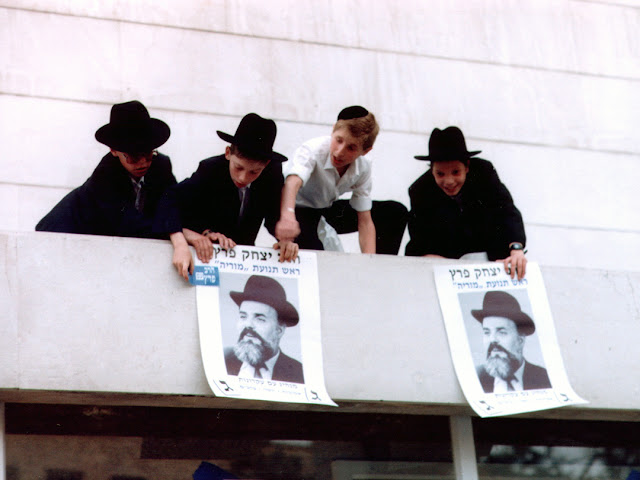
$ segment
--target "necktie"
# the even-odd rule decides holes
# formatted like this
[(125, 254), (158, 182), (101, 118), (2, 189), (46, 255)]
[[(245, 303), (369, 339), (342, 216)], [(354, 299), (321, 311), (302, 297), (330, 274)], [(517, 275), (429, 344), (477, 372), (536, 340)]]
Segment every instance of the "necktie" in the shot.
[(134, 204), (137, 211), (142, 213), (144, 206), (144, 193), (143, 189), (144, 185), (144, 180), (143, 178), (138, 182), (134, 182), (134, 190), (136, 195), (135, 204)]
[(510, 391), (515, 391), (514, 384), (514, 383), (516, 380), (515, 376), (512, 375), (506, 379), (507, 385), (507, 390)]
[(263, 377), (260, 370), (262, 369), (266, 369), (267, 368), (265, 363), (263, 362), (262, 362), (255, 366), (254, 367), (254, 378), (263, 378)]
[(248, 203), (249, 193), (249, 187), (239, 188), (240, 207), (238, 217), (238, 221), (240, 222), (241, 221), (243, 217)]

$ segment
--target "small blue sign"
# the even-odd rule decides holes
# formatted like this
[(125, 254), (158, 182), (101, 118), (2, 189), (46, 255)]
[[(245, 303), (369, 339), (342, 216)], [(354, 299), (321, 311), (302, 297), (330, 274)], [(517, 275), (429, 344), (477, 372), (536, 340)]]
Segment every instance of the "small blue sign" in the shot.
[(219, 276), (218, 267), (205, 265), (199, 265), (194, 267), (194, 273), (189, 275), (189, 280), (192, 285), (211, 286), (219, 286)]

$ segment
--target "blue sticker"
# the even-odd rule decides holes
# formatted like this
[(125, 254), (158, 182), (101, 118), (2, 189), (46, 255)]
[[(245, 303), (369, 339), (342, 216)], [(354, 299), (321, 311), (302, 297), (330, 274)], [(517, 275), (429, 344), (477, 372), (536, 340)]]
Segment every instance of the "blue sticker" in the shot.
[(211, 286), (219, 286), (219, 276), (218, 267), (202, 265), (199, 265), (194, 267), (194, 273), (189, 275), (189, 279), (190, 283), (194, 285)]

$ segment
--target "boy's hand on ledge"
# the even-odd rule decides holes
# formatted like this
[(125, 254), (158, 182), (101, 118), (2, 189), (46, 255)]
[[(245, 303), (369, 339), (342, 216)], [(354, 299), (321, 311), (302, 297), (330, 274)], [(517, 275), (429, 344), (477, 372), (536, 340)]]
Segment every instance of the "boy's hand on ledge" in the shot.
[(236, 242), (222, 234), (217, 232), (207, 232), (207, 238), (211, 241), (219, 244), (222, 249), (226, 250), (230, 250), (236, 246)]
[(279, 258), (279, 262), (283, 262), (285, 261), (289, 262), (293, 261), (297, 258), (299, 249), (298, 245), (296, 243), (288, 241), (279, 241), (273, 245), (273, 249), (280, 250)]
[(203, 262), (208, 263), (211, 259), (213, 255), (213, 246), (211, 241), (206, 235), (202, 235), (194, 231), (187, 229), (183, 229), (183, 232), (188, 243), (195, 248), (197, 257)]
[(300, 227), (298, 222), (293, 215), (291, 217), (287, 216), (281, 216), (275, 227), (275, 235), (278, 240), (283, 241), (293, 242), (300, 233)]
[(518, 280), (522, 280), (526, 273), (526, 268), (527, 260), (523, 251), (521, 250), (511, 250), (510, 256), (502, 260), (496, 260), (500, 262), (503, 262), (506, 273), (510, 275), (512, 279), (514, 278), (517, 273)]
[(173, 264), (176, 268), (179, 274), (188, 282), (189, 280), (188, 274), (193, 274), (194, 264), (192, 256), (188, 245), (184, 244), (185, 245), (180, 245), (174, 248), (173, 260)]

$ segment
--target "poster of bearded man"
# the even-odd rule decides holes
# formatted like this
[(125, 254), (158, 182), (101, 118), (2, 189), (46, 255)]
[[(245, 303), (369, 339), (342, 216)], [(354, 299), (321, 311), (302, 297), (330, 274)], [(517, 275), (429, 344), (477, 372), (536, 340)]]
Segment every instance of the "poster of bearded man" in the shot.
[(564, 368), (542, 277), (537, 263), (528, 262), (526, 277), (521, 280), (511, 279), (500, 264), (471, 264), (435, 267), (434, 271), (440, 304), (447, 333), (453, 362), (459, 382), (467, 400), (476, 413), (483, 417), (506, 415), (559, 407), (586, 402), (575, 393), (570, 385)]
[(278, 252), (269, 249), (241, 246), (227, 251), (215, 246), (213, 259), (207, 265), (197, 261), (192, 281), (196, 286), (197, 305), (201, 352), (206, 375), (212, 390), (218, 396), (259, 400), (335, 405), (327, 393), (324, 382), (316, 258), (314, 252), (300, 252), (298, 259), (291, 263), (278, 263)]

